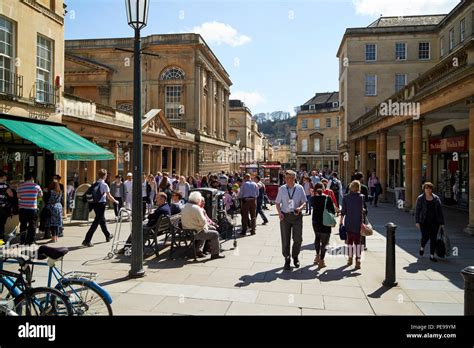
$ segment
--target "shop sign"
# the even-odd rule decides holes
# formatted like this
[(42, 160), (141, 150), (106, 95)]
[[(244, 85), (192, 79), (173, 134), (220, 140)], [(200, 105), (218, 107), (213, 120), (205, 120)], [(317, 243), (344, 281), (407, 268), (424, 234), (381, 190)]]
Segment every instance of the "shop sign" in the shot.
[(467, 151), (467, 136), (457, 136), (453, 137), (438, 139), (430, 139), (429, 144), (429, 154), (438, 153), (464, 152)]
[(16, 162), (25, 161), (29, 156), (29, 154), (27, 153), (16, 152), (14, 153), (0, 152), (0, 160), (7, 162)]

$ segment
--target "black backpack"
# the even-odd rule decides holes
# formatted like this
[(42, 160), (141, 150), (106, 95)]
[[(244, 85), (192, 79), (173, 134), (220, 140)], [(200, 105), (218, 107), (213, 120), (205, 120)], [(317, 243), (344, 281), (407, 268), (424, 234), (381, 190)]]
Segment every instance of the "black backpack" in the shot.
[(333, 179), (331, 182), (330, 189), (331, 190), (336, 194), (337, 193), (339, 193), (339, 183), (337, 179)]
[(18, 196), (16, 190), (10, 188), (13, 194), (13, 196), (11, 197), (7, 196), (7, 204), (11, 211), (11, 215), (18, 215), (19, 213), (19, 201)]
[(99, 182), (95, 182), (94, 184), (89, 187), (84, 196), (87, 203), (92, 204), (99, 203), (102, 198), (103, 194), (100, 190), (100, 184)]

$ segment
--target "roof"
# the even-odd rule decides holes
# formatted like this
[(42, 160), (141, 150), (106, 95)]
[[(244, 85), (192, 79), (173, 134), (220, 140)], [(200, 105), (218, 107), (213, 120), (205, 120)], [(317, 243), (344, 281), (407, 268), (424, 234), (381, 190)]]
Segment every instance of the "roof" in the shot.
[(448, 15), (444, 14), (439, 14), (437, 15), (419, 15), (417, 16), (381, 17), (369, 25), (368, 28), (383, 27), (411, 26), (437, 25)]
[(316, 93), (315, 96), (305, 103), (304, 105), (313, 105), (324, 104), (328, 103), (339, 102), (339, 92), (327, 92), (323, 93)]

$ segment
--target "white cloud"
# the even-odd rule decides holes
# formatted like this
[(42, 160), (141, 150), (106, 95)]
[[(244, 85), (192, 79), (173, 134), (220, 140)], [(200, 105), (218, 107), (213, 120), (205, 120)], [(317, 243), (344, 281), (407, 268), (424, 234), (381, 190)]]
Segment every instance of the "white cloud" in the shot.
[(214, 21), (212, 22), (206, 22), (202, 24), (191, 29), (195, 33), (201, 34), (205, 40), (209, 43), (218, 45), (225, 44), (229, 45), (233, 47), (244, 45), (251, 42), (251, 38), (245, 35), (241, 34), (234, 28), (231, 25), (219, 22)]
[(260, 104), (265, 103), (266, 101), (264, 96), (257, 92), (256, 92), (234, 91), (236, 92), (232, 92), (230, 98), (233, 99), (237, 99), (243, 101), (251, 110)]
[(398, 1), (390, 0), (353, 0), (353, 4), (358, 15), (375, 15), (392, 16), (415, 15), (442, 14), (450, 12), (459, 2), (459, 0), (396, 0)]

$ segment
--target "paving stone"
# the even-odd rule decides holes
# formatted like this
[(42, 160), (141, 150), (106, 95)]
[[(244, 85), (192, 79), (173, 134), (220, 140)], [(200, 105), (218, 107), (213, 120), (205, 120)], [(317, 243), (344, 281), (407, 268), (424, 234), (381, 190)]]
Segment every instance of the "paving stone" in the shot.
[(433, 303), (425, 302), (416, 302), (416, 304), (425, 315), (455, 316), (464, 315), (464, 305), (462, 304)]
[(295, 307), (283, 306), (268, 305), (260, 304), (252, 304), (236, 302), (233, 302), (230, 307), (226, 314), (227, 315), (254, 315), (252, 316), (261, 315), (301, 315), (301, 309)]
[(220, 301), (199, 299), (176, 297), (165, 297), (152, 311), (152, 313), (165, 313), (187, 315), (224, 315), (227, 311), (231, 303), (227, 301)]
[(325, 309), (336, 311), (346, 311), (351, 312), (372, 314), (373, 311), (367, 299), (362, 299), (341, 297), (327, 296), (323, 296), (324, 303)]
[(292, 294), (260, 291), (256, 301), (256, 303), (272, 305), (285, 306), (304, 308), (324, 309), (323, 297), (320, 295), (296, 294)]

